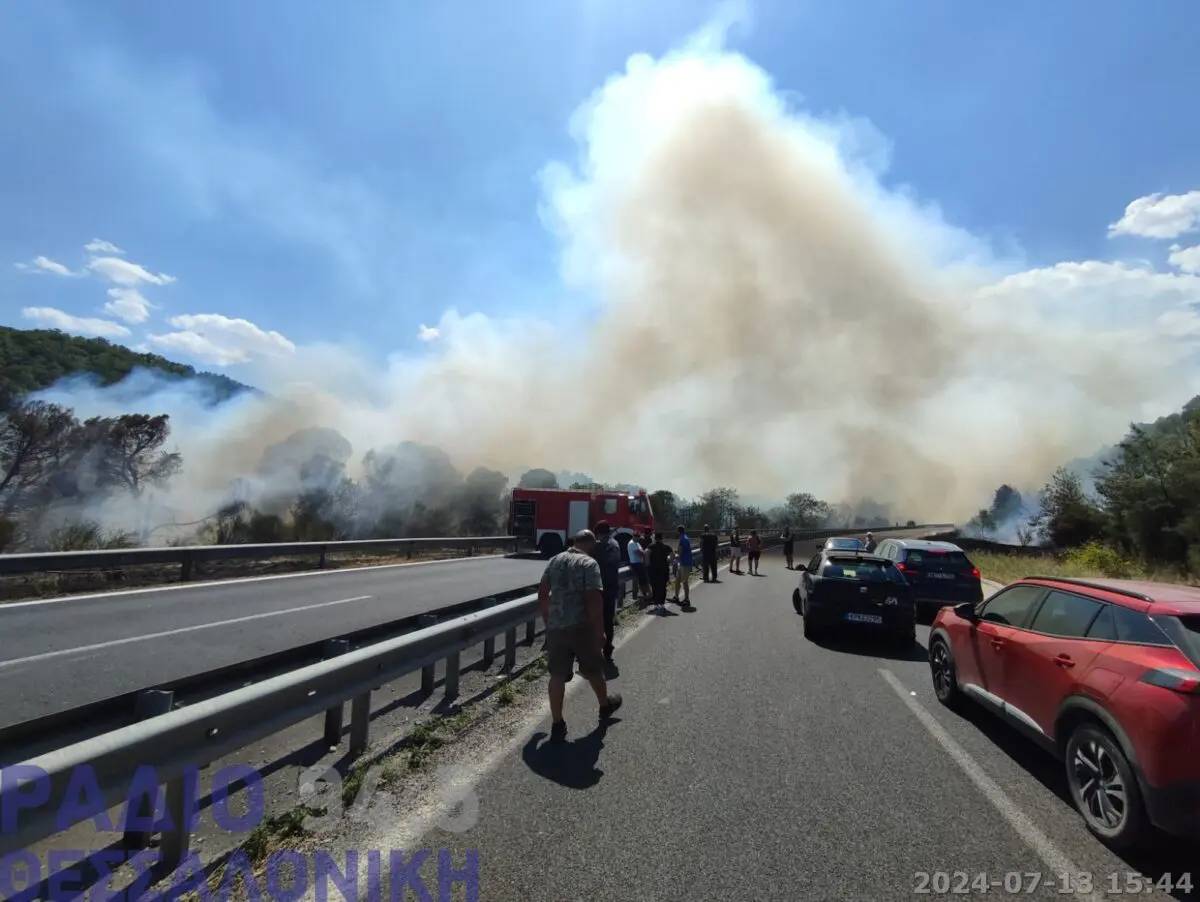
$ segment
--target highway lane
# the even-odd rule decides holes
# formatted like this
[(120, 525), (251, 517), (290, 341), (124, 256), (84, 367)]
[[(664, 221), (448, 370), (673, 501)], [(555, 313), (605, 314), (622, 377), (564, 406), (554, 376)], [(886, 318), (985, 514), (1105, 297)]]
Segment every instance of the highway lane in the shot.
[[(566, 711), (573, 743), (563, 750), (545, 746), (548, 719), (533, 726), (527, 742), (478, 779), (479, 822), (465, 833), (429, 832), (408, 848), (449, 848), (460, 863), (469, 849), (479, 850), (482, 899), (900, 899), (916, 897), (927, 875), (959, 871), (998, 880), (1019, 872), (1057, 881), (1059, 869), (1090, 877), (1097, 892), (1066, 895), (1044, 884), (1032, 898), (1098, 898), (1113, 874), (1200, 871), (1195, 847), (1164, 841), (1150, 859), (1120, 859), (1092, 838), (1066, 800), (1059, 764), (982, 710), (956, 716), (936, 703), (922, 646), (902, 655), (884, 645), (848, 637), (819, 645), (806, 641), (788, 597), (796, 579), (773, 554), (764, 560), (762, 579), (724, 575), (722, 585), (696, 590), (696, 612), (649, 619), (616, 653), (627, 704), (611, 727), (596, 728), (594, 700), (584, 686), (569, 696)], [(389, 848), (408, 826), (402, 824), (359, 842), (362, 846)]]
[(442, 561), (304, 573), (0, 605), (0, 727), (141, 688), (159, 684), (426, 611), (533, 585), (544, 569), (541, 561), (488, 556)]

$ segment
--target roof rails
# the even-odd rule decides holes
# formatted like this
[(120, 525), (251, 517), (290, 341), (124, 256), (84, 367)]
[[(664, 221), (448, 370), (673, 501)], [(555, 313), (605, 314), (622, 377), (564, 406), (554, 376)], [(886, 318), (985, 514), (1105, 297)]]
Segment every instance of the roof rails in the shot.
[(1099, 590), (1106, 591), (1148, 602), (1154, 602), (1154, 598), (1143, 593), (1133, 590), (1082, 579), (1057, 576), (1043, 576), (1031, 575), (1023, 578), (1066, 583)]

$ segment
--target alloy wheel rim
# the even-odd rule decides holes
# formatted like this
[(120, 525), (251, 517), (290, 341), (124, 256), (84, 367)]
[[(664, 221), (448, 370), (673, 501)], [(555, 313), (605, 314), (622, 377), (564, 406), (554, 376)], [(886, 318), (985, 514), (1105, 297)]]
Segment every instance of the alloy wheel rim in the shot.
[(1116, 829), (1124, 822), (1127, 808), (1127, 793), (1125, 784), (1113, 757), (1103, 745), (1093, 738), (1077, 746), (1073, 760), (1073, 771), (1085, 814), (1092, 820), (1107, 829)]
[(949, 692), (950, 680), (948, 653), (944, 645), (939, 642), (935, 647), (932, 661), (935, 689), (940, 697), (944, 697)]

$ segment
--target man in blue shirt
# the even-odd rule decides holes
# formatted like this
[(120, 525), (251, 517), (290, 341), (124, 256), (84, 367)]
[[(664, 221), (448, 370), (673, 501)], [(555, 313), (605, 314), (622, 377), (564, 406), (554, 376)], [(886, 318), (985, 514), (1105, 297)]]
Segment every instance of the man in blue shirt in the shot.
[[(693, 563), (693, 559), (691, 543), (684, 526), (680, 525), (677, 529), (678, 535), (678, 547), (677, 551), (678, 563), (674, 585), (674, 601), (682, 607), (690, 607), (690, 574)], [(680, 590), (681, 584), (683, 589), (683, 600), (680, 601)]]

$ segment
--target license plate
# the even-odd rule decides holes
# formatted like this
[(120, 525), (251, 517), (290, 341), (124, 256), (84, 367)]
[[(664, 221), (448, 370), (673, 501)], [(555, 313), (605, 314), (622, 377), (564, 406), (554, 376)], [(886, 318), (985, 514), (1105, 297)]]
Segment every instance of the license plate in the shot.
[(931, 572), (926, 575), (931, 579), (950, 580), (955, 579), (955, 575), (951, 573)]
[(882, 615), (864, 614), (849, 612), (844, 615), (847, 621), (877, 624), (882, 624), (883, 620)]

